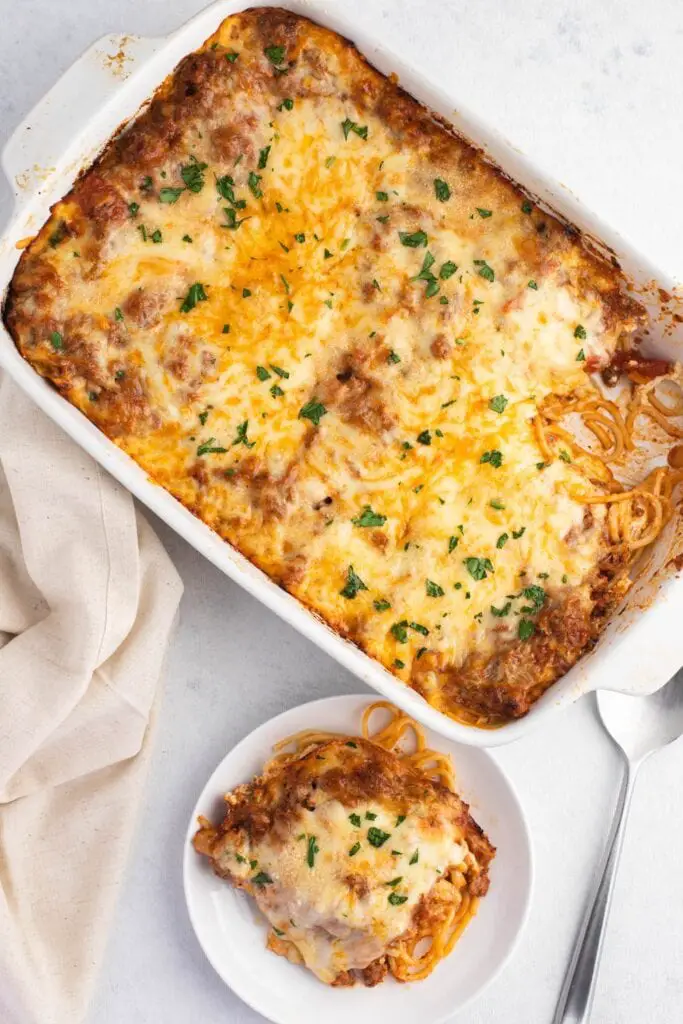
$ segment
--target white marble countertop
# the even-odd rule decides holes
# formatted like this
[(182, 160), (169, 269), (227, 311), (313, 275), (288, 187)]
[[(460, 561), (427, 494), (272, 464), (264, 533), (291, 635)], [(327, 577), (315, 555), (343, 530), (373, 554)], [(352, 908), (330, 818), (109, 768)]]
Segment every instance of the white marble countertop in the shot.
[[(360, 24), (417, 64), (460, 102), (497, 129), (671, 275), (683, 279), (683, 207), (679, 200), (683, 147), (679, 100), (683, 92), (683, 7), (679, 0), (602, 0), (477, 0), (337, 0)], [(353, 677), (240, 590), (167, 529), (158, 528), (185, 581), (179, 626), (171, 651), (146, 803), (106, 962), (88, 1024), (187, 1024), (194, 1020), (251, 1024), (261, 1019), (225, 988), (203, 957), (188, 923), (181, 887), (181, 844), (190, 810), (204, 781), (229, 747), (262, 721), (290, 706), (319, 696), (364, 690)], [(591, 699), (584, 699), (538, 734), (495, 753), (520, 792), (532, 829), (537, 871), (531, 915), (515, 956), (489, 990), (455, 1019), (460, 1024), (542, 1024), (549, 1023), (592, 873), (598, 862), (618, 782), (620, 761), (598, 724)], [(632, 808), (593, 1016), (594, 1024), (670, 1024), (681, 1019), (683, 998), (683, 879), (679, 851), (683, 843), (683, 815), (679, 781), (683, 774), (683, 742), (644, 766)], [(204, 5), (201, 0), (0, 0), (0, 134), (4, 137), (89, 42), (111, 30), (163, 35)]]

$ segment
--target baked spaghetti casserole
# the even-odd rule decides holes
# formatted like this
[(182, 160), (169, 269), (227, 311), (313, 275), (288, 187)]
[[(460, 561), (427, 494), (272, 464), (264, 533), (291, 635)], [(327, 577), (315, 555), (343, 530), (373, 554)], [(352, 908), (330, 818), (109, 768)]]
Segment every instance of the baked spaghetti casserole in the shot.
[[(657, 409), (656, 384), (673, 369), (629, 354), (645, 311), (627, 295), (619, 268), (590, 250), (577, 233), (538, 207), (480, 153), (374, 68), (342, 37), (284, 9), (264, 8), (233, 15), (163, 83), (146, 109), (111, 141), (23, 253), (6, 301), (5, 321), (23, 356), (158, 483), (301, 602), (445, 713), (474, 724), (495, 724), (519, 716), (590, 647), (629, 584), (627, 571), (635, 552), (652, 541), (671, 512), (672, 474), (662, 468), (634, 486), (620, 484), (608, 465), (631, 452), (641, 412), (669, 437), (680, 407)], [(613, 377), (625, 369), (628, 408), (604, 397), (589, 377), (602, 369)], [(581, 418), (590, 440), (580, 445), (562, 419)]]

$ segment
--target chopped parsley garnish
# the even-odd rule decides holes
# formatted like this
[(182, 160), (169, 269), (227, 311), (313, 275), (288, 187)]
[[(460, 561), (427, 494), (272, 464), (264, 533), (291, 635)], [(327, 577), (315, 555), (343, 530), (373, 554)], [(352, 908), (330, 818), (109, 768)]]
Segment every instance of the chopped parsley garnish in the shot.
[(327, 408), (314, 397), (300, 409), (298, 417), (310, 420), (316, 426), (318, 426), (323, 416), (327, 414)]
[(362, 580), (356, 573), (352, 565), (348, 565), (346, 583), (340, 592), (340, 595), (348, 599), (354, 599), (360, 591), (369, 589)]
[(278, 366), (274, 364), (269, 364), (274, 373), (280, 377), (284, 379), (289, 379), (289, 372)]
[(389, 200), (389, 196), (387, 192), (381, 191), (376, 191), (376, 197), (377, 201), (383, 202), (387, 202)]
[(255, 198), (262, 198), (263, 193), (260, 187), (261, 176), (256, 174), (253, 170), (249, 174), (247, 183), (250, 190)]
[(268, 157), (271, 149), (271, 145), (269, 145), (261, 149), (259, 154), (258, 169), (262, 169), (266, 168)]
[(296, 242), (301, 244), (305, 242), (305, 233), (297, 233), (294, 237)]
[(531, 638), (535, 632), (535, 624), (531, 620), (524, 618), (520, 618), (518, 625), (518, 635), (520, 640), (525, 641)]
[(427, 234), (422, 230), (418, 230), (414, 232), (399, 231), (398, 234), (401, 242), (404, 246), (412, 248), (424, 247), (427, 245), (428, 239)]
[(522, 526), (518, 531), (512, 531), (512, 535), (513, 539), (518, 539), (522, 537), (526, 531), (526, 527)]
[(511, 602), (507, 601), (505, 605), (501, 608), (498, 608), (492, 605), (491, 606), (491, 612), (494, 617), (505, 617), (509, 614), (511, 607)]
[(452, 553), (459, 544), (459, 538), (455, 536), (451, 536), (449, 539), (448, 548), (448, 554)]
[(405, 668), (405, 663), (399, 659), (395, 659), (393, 663), (393, 667), (398, 669), (402, 669)]
[(522, 212), (528, 215), (532, 213), (532, 204), (528, 201), (525, 200), (521, 205)]
[(486, 219), (492, 217), (492, 211), (488, 209), (480, 208), (476, 207), (477, 212), (482, 219)]
[(140, 208), (138, 202), (132, 202), (128, 204), (128, 209), (131, 217), (135, 217), (138, 213)]
[(373, 602), (374, 607), (376, 611), (381, 612), (391, 609), (391, 603), (385, 599), (378, 599)]
[(388, 901), (389, 903), (396, 906), (401, 905), (406, 902), (407, 902), (408, 898), (407, 896), (402, 896), (394, 891), (389, 894)]
[(277, 110), (280, 111), (284, 109), (290, 111), (293, 109), (294, 101), (290, 98), (284, 98), (282, 103), (277, 106)]
[(408, 624), (410, 628), (421, 634), (425, 636), (429, 635), (429, 629), (423, 625), (419, 623), (415, 622), (409, 622)]
[(148, 175), (149, 176), (145, 176), (139, 186), (141, 191), (149, 191), (153, 186), (153, 182), (152, 177)]
[(117, 321), (123, 321), (124, 317), (123, 313), (120, 307), (116, 307), (114, 311), (114, 319)]
[(325, 247), (323, 255), (325, 260), (326, 260), (333, 257), (333, 253)]
[(377, 848), (381, 847), (390, 837), (390, 834), (372, 825), (368, 830), (367, 837), (371, 845)]
[(528, 288), (532, 289), (533, 290), (538, 290), (538, 285), (536, 281), (534, 280), (529, 280), (528, 284)]
[(330, 156), (326, 159), (325, 164), (326, 168), (328, 168), (332, 167), (332, 166), (336, 160), (336, 156)]
[(286, 293), (289, 293), (290, 289), (289, 283), (283, 274), (280, 274), (280, 278), (283, 284)]
[(389, 354), (387, 358), (387, 362), (391, 364), (397, 364), (401, 362), (400, 356), (392, 349)]
[(396, 623), (391, 626), (390, 631), (394, 638), (400, 643), (406, 643), (408, 639), (407, 627), (408, 625), (407, 619)]
[(239, 56), (239, 53), (235, 51), (230, 51), (224, 55), (226, 60), (230, 63), (235, 63)]
[(255, 885), (262, 887), (268, 884), (272, 884), (273, 880), (269, 874), (261, 870), (258, 874), (251, 879), (252, 883)]
[(236, 435), (232, 443), (232, 446), (243, 444), (248, 448), (254, 448), (255, 442), (250, 442), (247, 436), (248, 426), (248, 419), (238, 425)]
[(273, 926), (273, 932), (275, 933), (277, 937), (281, 937), (284, 936), (285, 932), (277, 927)]
[(225, 207), (223, 212), (224, 212), (226, 219), (226, 224), (222, 226), (231, 230), (237, 230), (245, 218), (238, 220), (235, 209), (231, 207)]
[(197, 449), (197, 455), (200, 456), (213, 453), (225, 453), (227, 449), (216, 444), (216, 439), (211, 436), (208, 440), (200, 444)]
[(432, 442), (430, 430), (425, 429), (418, 435), (416, 440), (421, 444), (426, 446), (430, 446)]
[(347, 117), (341, 125), (345, 140), (348, 139), (350, 133), (352, 132), (367, 141), (368, 135), (368, 130), (367, 126), (361, 126), (348, 118)]
[(50, 335), (50, 342), (52, 346), (55, 351), (60, 351), (64, 349), (63, 335), (57, 331), (53, 331)]
[(350, 849), (347, 856), (351, 857), (355, 856), (359, 851), (361, 847), (360, 842), (356, 842)]
[(502, 533), (498, 538), (496, 544), (496, 549), (502, 549), (508, 541), (509, 537), (508, 533)]
[(156, 244), (160, 243), (162, 240), (162, 234), (160, 230), (156, 229), (150, 236), (152, 242)]
[(576, 361), (585, 361), (586, 358), (585, 353), (583, 348), (582, 347), (576, 357)]
[(406, 819), (406, 815), (399, 815), (396, 820), (395, 824), (395, 828), (401, 825)]
[(484, 452), (480, 459), (480, 464), (485, 464), (487, 463), (491, 465), (495, 468), (499, 468), (502, 464), (503, 460), (503, 456), (500, 451), (495, 449)]
[(439, 271), (439, 278), (442, 280), (447, 280), (456, 273), (458, 268), (457, 264), (450, 260), (444, 262)]
[(181, 166), (181, 176), (187, 189), (194, 193), (199, 193), (202, 189), (204, 185), (204, 172), (209, 165), (199, 161), (192, 155), (188, 164)]
[(426, 581), (426, 592), (427, 596), (435, 598), (444, 596), (444, 591), (442, 587), (436, 583), (428, 579)]
[(450, 188), (447, 182), (441, 179), (437, 178), (434, 181), (434, 189), (436, 198), (441, 202), (445, 202), (450, 198), (451, 192)]
[(251, 297), (252, 293), (250, 289), (245, 287), (242, 290), (242, 297), (245, 298)]
[(488, 408), (497, 413), (502, 414), (507, 406), (509, 401), (507, 397), (501, 394), (490, 399)]
[(485, 260), (473, 260), (474, 264), (478, 269), (477, 271), (480, 276), (490, 282), (495, 281), (495, 274), (493, 269), (489, 266)]
[(568, 463), (572, 462), (569, 452), (565, 449), (560, 449), (559, 454), (560, 459)]
[(349, 819), (352, 824), (356, 827), (360, 827), (362, 823), (359, 815), (354, 813), (349, 815)]
[(271, 375), (265, 367), (258, 365), (256, 368), (256, 374), (259, 380), (264, 381), (270, 379)]
[(224, 323), (222, 329), (222, 333), (225, 334), (229, 334), (230, 332), (230, 324), (228, 323)]
[(522, 594), (526, 599), (531, 601), (536, 609), (540, 609), (546, 601), (546, 594), (544, 589), (536, 585), (532, 585), (523, 589)]
[(499, 499), (495, 498), (490, 501), (490, 505), (493, 509), (501, 511), (505, 509), (505, 503)]
[(315, 857), (319, 850), (315, 836), (309, 834), (308, 841), (307, 853), (306, 857), (307, 863), (310, 868), (314, 868)]
[(278, 384), (274, 384), (269, 389), (271, 396), (275, 398), (284, 396), (284, 391)]
[(467, 571), (474, 580), (479, 581), (486, 579), (489, 573), (494, 573), (494, 566), (488, 558), (469, 557), (463, 560)]
[(578, 324), (574, 331), (574, 337), (580, 340), (586, 340), (587, 336), (586, 330), (583, 326)]
[(142, 239), (146, 242), (147, 240), (147, 233), (146, 229), (144, 225), (140, 225), (139, 224), (138, 229), (140, 231)]
[(264, 48), (264, 54), (273, 65), (280, 65), (284, 62), (285, 56), (285, 46), (271, 45)]
[(366, 811), (365, 815), (365, 819), (368, 820), (372, 821), (376, 820), (377, 816), (377, 814), (373, 812), (369, 811)]
[(246, 201), (236, 199), (234, 192), (234, 180), (229, 174), (216, 179), (216, 188), (220, 196), (229, 202), (237, 209), (244, 209), (246, 206)]
[(184, 234), (186, 235), (182, 236), (182, 241), (189, 243), (192, 243), (193, 241), (192, 237), (188, 234)]
[(413, 865), (417, 863), (418, 863), (419, 857), (419, 849), (416, 849), (411, 858), (409, 862), (409, 865)]
[(180, 307), (180, 311), (184, 313), (190, 312), (200, 301), (207, 301), (208, 299), (203, 283), (196, 282), (190, 286), (187, 294)]
[(204, 426), (208, 418), (209, 412), (210, 411), (207, 409), (198, 414), (198, 418), (201, 425)]
[(373, 511), (370, 505), (364, 505), (360, 515), (351, 520), (354, 525), (360, 527), (381, 527), (386, 521), (387, 517)]
[(395, 888), (403, 880), (403, 876), (399, 876), (383, 884), (388, 887)]

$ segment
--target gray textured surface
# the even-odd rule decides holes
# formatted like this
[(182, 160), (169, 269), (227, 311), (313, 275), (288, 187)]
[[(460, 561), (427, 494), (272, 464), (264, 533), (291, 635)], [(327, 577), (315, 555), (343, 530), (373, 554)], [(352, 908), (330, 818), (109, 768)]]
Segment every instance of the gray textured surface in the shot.
[[(613, 0), (558, 3), (548, 0), (450, 0), (356, 0), (337, 4), (446, 87), (457, 100), (498, 129), (666, 270), (683, 277), (683, 213), (678, 198), (683, 145), (679, 106), (683, 87), (683, 8), (678, 0)], [(180, 883), (181, 844), (189, 812), (208, 774), (234, 742), (268, 717), (309, 698), (363, 689), (351, 676), (236, 587), (162, 526), (158, 528), (187, 585), (178, 632), (172, 648), (146, 810), (89, 1024), (188, 1024), (195, 1021), (250, 1024), (260, 1019), (224, 987), (203, 958), (187, 921)], [(542, 1024), (549, 1021), (591, 874), (597, 862), (617, 781), (617, 759), (601, 733), (588, 700), (570, 710), (540, 734), (497, 755), (518, 788), (531, 822), (537, 861), (536, 889), (529, 924), (513, 961), (485, 995), (457, 1018), (458, 1024)], [(683, 874), (680, 869), (683, 820), (680, 797), (683, 744), (646, 766), (635, 797), (594, 1013), (594, 1024), (669, 1024), (680, 1019), (683, 1002)], [(4, 137), (69, 64), (94, 39), (110, 30), (163, 35), (203, 5), (198, 0), (0, 0), (0, 135)]]

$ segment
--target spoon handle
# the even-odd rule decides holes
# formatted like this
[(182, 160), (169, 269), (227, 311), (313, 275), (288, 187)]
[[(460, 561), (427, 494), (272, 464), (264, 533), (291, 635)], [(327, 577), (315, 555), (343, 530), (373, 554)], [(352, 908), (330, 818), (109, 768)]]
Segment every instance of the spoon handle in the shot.
[(564, 981), (552, 1024), (587, 1024), (591, 1010), (600, 960), (626, 822), (638, 766), (626, 763), (618, 799), (604, 855), (603, 865), (595, 893), (582, 922), (569, 966)]

